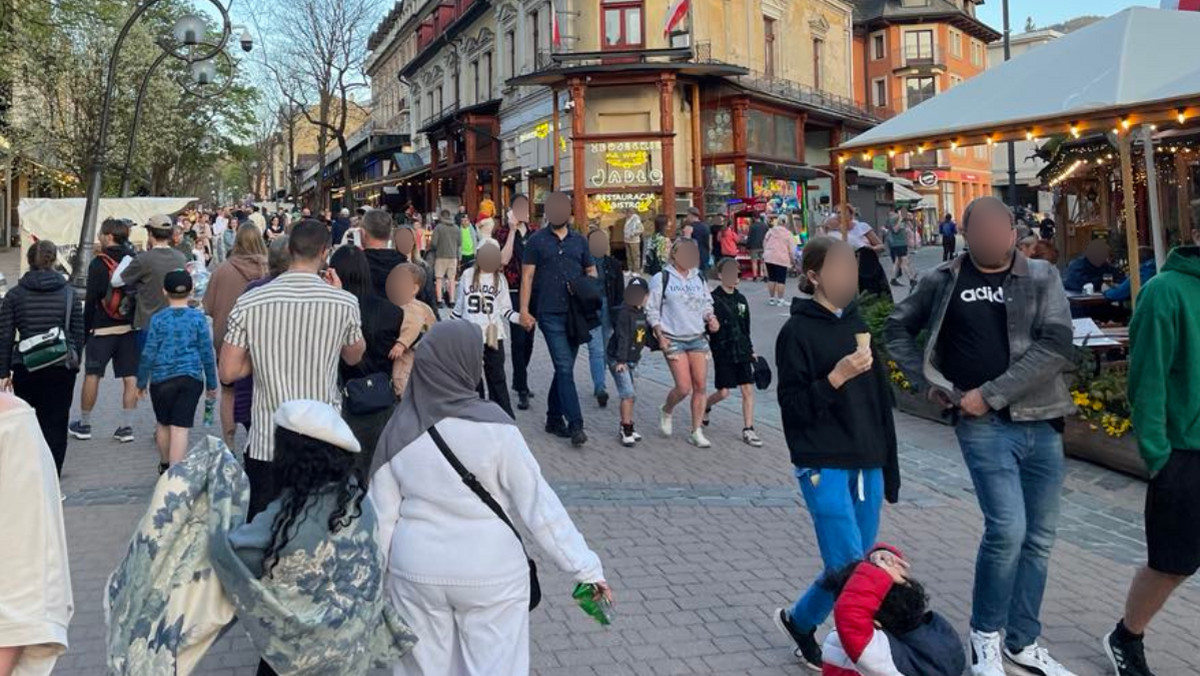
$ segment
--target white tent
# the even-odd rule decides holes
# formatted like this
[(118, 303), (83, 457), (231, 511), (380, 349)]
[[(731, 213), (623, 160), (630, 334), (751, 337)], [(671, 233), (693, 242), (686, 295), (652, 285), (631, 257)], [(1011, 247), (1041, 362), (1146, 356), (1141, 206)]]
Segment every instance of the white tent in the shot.
[[(79, 239), (86, 198), (23, 198), (18, 205), (22, 251), (26, 249), (35, 240), (48, 239), (58, 245), (60, 262), (65, 271), (69, 272), (71, 258)], [(124, 218), (138, 224), (146, 223), (153, 215), (174, 215), (198, 199), (193, 197), (143, 197), (139, 198), (102, 198), (99, 204), (98, 222), (111, 218)], [(134, 228), (130, 235), (135, 245), (143, 245), (147, 237), (144, 228)], [(23, 275), (26, 268), (25, 257), (21, 255), (21, 271)]]
[[(1111, 129), (1121, 118), (1139, 111), (1165, 111), (1169, 120), (1182, 107), (1189, 116), (1200, 114), (1200, 110), (1185, 110), (1200, 98), (1200, 13), (1134, 7), (1046, 44), (984, 72), (847, 141), (839, 149), (907, 152), (917, 145), (981, 144), (989, 137), (1001, 141), (996, 132), (1011, 131), (1015, 134), (1068, 131), (1074, 122), (1079, 132)], [(1054, 130), (1044, 128), (1051, 123), (1058, 125)]]

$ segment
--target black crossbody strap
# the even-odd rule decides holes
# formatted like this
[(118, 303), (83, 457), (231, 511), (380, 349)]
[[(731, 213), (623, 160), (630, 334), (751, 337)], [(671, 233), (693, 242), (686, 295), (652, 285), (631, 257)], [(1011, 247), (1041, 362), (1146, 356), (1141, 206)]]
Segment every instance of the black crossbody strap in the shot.
[(426, 430), (443, 455), (460, 477), (465, 485), (483, 501), (513, 532), (524, 550), (525, 548), (522, 537), (503, 509), (480, 483), (475, 476), (464, 467), (437, 430), (434, 425)]

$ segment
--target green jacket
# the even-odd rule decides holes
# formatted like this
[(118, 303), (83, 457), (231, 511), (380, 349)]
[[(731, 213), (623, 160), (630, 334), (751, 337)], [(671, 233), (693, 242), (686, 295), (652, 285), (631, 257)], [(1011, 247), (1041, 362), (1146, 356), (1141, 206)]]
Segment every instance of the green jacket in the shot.
[(1157, 473), (1167, 462), (1172, 451), (1186, 449), (1200, 453), (1200, 356), (1200, 247), (1179, 247), (1171, 252), (1160, 273), (1147, 283), (1138, 298), (1130, 329), (1130, 366), (1128, 380), (1128, 396), (1131, 404), (1133, 426), (1138, 438), (1140, 451), (1151, 474)]

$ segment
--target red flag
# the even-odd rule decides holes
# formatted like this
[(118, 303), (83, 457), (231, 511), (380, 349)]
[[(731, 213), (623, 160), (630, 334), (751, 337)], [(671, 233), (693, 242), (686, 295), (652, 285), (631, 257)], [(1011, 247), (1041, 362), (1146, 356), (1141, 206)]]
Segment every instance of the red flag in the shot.
[(664, 37), (668, 36), (672, 30), (681, 24), (690, 10), (690, 0), (672, 0), (666, 14), (663, 33)]
[(555, 47), (561, 47), (561, 36), (557, 13), (557, 9), (553, 0), (550, 1), (551, 18), (552, 44)]
[(1166, 9), (1174, 9), (1186, 11), (1200, 11), (1200, 0), (1163, 0), (1161, 4), (1161, 8)]

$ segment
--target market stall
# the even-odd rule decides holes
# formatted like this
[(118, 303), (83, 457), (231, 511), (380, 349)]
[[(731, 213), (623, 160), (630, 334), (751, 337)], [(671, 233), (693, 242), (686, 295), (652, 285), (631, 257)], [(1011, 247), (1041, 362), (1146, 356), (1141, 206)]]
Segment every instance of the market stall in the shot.
[[(1165, 255), (1166, 240), (1160, 210), (1154, 142), (1168, 132), (1195, 131), (1200, 111), (1200, 13), (1134, 7), (1044, 45), (985, 72), (840, 145), (835, 151), (843, 177), (852, 158), (869, 162), (875, 157), (1000, 143), (1008, 140), (1053, 138), (1076, 139), (1102, 134), (1116, 147), (1111, 161), (1121, 168), (1111, 197), (1120, 203), (1119, 217), (1109, 224), (1113, 231), (1124, 233), (1134, 303), (1140, 289), (1138, 245), (1143, 242), (1153, 246), (1160, 265)], [(1102, 364), (1093, 377), (1076, 381), (1075, 394), (1083, 415), (1071, 422), (1077, 433), (1067, 435), (1067, 451), (1127, 471), (1137, 463), (1136, 446), (1129, 434), (1128, 402), (1122, 399), (1121, 368), (1118, 363)], [(1148, 237), (1139, 238), (1134, 162), (1135, 145), (1141, 143), (1147, 195), (1142, 211)], [(1180, 230), (1185, 229), (1190, 214), (1182, 214)], [(845, 180), (838, 201), (846, 204)], [(1113, 451), (1111, 441), (1120, 440), (1122, 449)], [(849, 227), (848, 216), (843, 213), (842, 229)]]

